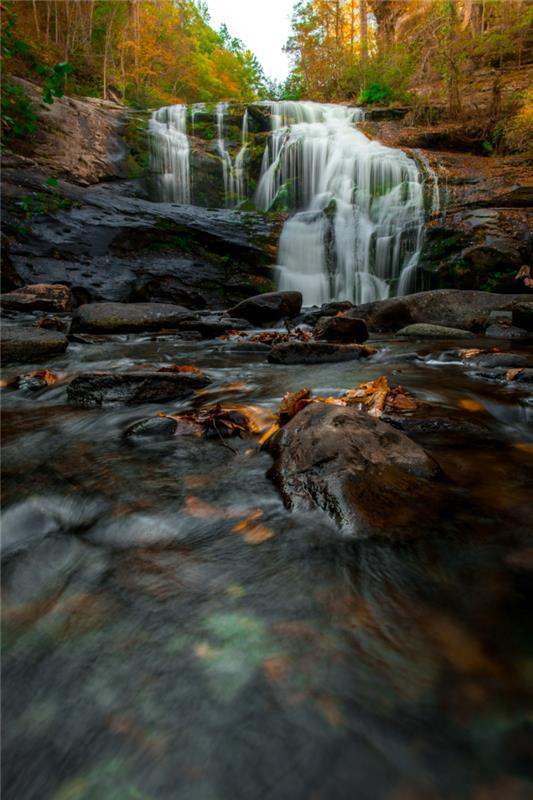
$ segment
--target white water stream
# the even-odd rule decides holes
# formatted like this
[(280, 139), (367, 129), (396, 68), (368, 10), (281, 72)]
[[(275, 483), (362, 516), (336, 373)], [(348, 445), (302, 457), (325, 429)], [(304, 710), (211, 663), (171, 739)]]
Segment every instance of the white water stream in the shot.
[[(304, 305), (320, 304), (335, 299), (361, 303), (413, 291), (424, 226), (424, 195), (423, 176), (415, 162), (404, 153), (367, 138), (356, 126), (363, 118), (362, 110), (345, 106), (290, 101), (264, 104), (271, 114), (271, 132), (264, 151), (261, 169), (254, 200), (258, 210), (286, 210), (289, 214), (280, 238), (277, 269), (279, 289), (302, 291)], [(155, 111), (150, 122), (153, 170), (157, 172), (161, 200), (190, 203), (191, 185), (185, 106), (173, 106)], [(215, 110), (216, 132), (216, 152), (220, 160), (226, 207), (238, 207), (247, 197), (246, 155), (249, 144), (247, 109), (243, 112), (240, 148), (234, 159), (225, 136), (225, 120), (228, 114), (228, 103), (218, 103)], [(433, 209), (438, 205), (438, 186), (433, 172)]]

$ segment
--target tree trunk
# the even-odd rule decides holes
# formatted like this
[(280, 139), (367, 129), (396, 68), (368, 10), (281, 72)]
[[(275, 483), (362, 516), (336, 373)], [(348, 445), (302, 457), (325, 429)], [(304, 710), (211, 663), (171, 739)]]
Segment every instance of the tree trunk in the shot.
[(39, 18), (37, 8), (36, 0), (32, 0), (34, 19), (37, 37), (38, 41), (40, 38), (40, 29)]
[(361, 63), (362, 79), (362, 88), (366, 88), (366, 77), (368, 61), (368, 19), (367, 0), (359, 0), (360, 30)]

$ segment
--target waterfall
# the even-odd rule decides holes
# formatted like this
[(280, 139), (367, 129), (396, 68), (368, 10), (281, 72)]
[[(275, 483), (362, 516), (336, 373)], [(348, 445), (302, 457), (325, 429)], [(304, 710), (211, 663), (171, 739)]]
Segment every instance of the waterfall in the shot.
[(272, 104), (272, 137), (263, 159), (262, 173), (256, 194), (256, 204), (264, 210), (284, 204), (291, 214), (284, 226), (280, 241), (277, 272), (280, 289), (301, 289), (306, 305), (319, 304), (331, 299), (343, 299), (358, 303), (381, 299), (400, 288), (402, 271), (416, 268), (424, 220), (423, 192), (416, 163), (402, 152), (368, 139), (354, 124), (362, 119), (362, 111), (350, 107), (311, 103), (280, 102)]
[(155, 175), (158, 196), (163, 202), (190, 203), (191, 199), (190, 176), (190, 151), (187, 133), (187, 107), (180, 104), (161, 108), (153, 113), (149, 122), (149, 138), (151, 162), (151, 168)]
[[(414, 290), (424, 227), (424, 197), (433, 214), (440, 212), (439, 180), (422, 153), (418, 157), (419, 165), (400, 150), (390, 148), (368, 138), (357, 126), (365, 117), (360, 108), (307, 102), (284, 101), (260, 104), (263, 116), (270, 114), (270, 133), (266, 138), (254, 199), (257, 209), (288, 212), (281, 235), (276, 268), (279, 289), (302, 291), (305, 306), (335, 299), (364, 303)], [(158, 200), (189, 203), (191, 198), (191, 175), (186, 106), (178, 105), (158, 109), (150, 120), (151, 166), (155, 174)], [(249, 110), (243, 109), (239, 144), (236, 133), (235, 109), (223, 101), (214, 108), (215, 140), (205, 148), (220, 160), (226, 208), (236, 208), (249, 198), (248, 170), (255, 161), (254, 134), (249, 134)], [(207, 109), (203, 103), (191, 107), (191, 134), (196, 134), (195, 115)]]
[(241, 147), (233, 163), (230, 151), (226, 148), (224, 133), (224, 118), (227, 113), (228, 103), (219, 103), (216, 107), (217, 141), (217, 149), (222, 162), (225, 201), (226, 207), (238, 207), (245, 198), (245, 181), (244, 160), (248, 142), (248, 110), (244, 109), (241, 136)]

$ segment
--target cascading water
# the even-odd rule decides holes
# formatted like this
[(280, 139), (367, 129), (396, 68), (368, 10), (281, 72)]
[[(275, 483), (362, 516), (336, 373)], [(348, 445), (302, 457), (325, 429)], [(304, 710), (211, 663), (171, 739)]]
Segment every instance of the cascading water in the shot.
[[(323, 303), (333, 299), (344, 299), (360, 303), (413, 291), (424, 230), (424, 180), (432, 185), (431, 212), (438, 212), (439, 194), (437, 175), (427, 166), (421, 172), (415, 161), (402, 152), (368, 139), (356, 126), (365, 116), (360, 109), (334, 105), (289, 101), (262, 104), (262, 115), (270, 114), (271, 132), (264, 150), (255, 199), (256, 208), (290, 212), (280, 238), (277, 271), (279, 288), (301, 290), (306, 305)], [(190, 203), (191, 191), (190, 150), (187, 135), (186, 106), (172, 106), (155, 111), (150, 121), (152, 169), (157, 175), (158, 200)], [(213, 144), (220, 161), (226, 208), (235, 208), (248, 198), (247, 155), (250, 143), (248, 109), (243, 110), (240, 149), (226, 139), (229, 105), (220, 102), (215, 108), (216, 140)], [(194, 129), (196, 113), (205, 111), (205, 105), (198, 104), (191, 109), (191, 124)]]
[(185, 105), (174, 105), (161, 108), (154, 112), (149, 122), (149, 131), (151, 166), (152, 171), (155, 175), (158, 197), (164, 202), (191, 203), (190, 168), (190, 155), (189, 140), (187, 134), (187, 109)]
[(265, 152), (261, 177), (256, 195), (256, 204), (264, 210), (283, 205), (293, 213), (282, 230), (278, 258), (279, 289), (300, 289), (306, 305), (322, 303), (332, 299), (344, 299), (359, 303), (387, 297), (396, 288), (402, 272), (416, 264), (421, 244), (424, 218), (423, 192), (416, 163), (403, 153), (370, 140), (353, 125), (363, 117), (360, 110), (347, 107), (309, 103), (281, 102), (272, 105), (272, 134), (270, 146)]

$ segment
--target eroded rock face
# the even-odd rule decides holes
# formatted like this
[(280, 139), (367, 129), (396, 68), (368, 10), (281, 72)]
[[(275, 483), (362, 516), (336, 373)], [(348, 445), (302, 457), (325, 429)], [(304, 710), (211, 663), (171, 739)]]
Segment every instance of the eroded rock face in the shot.
[(439, 325), (473, 331), (482, 331), (487, 323), (490, 313), (496, 309), (511, 310), (515, 302), (523, 299), (520, 295), (500, 294), (470, 290), (441, 289), (432, 291), (422, 292), (361, 305), (348, 312), (346, 316), (362, 317), (370, 330), (387, 332), (394, 331), (416, 323)]
[(315, 341), (303, 342), (296, 341), (273, 345), (268, 358), (269, 362), (279, 364), (302, 364), (329, 363), (360, 359), (368, 356), (368, 351), (356, 344), (342, 344), (330, 342), (319, 342)]
[(56, 312), (67, 312), (71, 310), (73, 305), (73, 299), (70, 290), (67, 286), (59, 284), (35, 284), (21, 287), (16, 290), (0, 295), (0, 304), (6, 308), (21, 311), (31, 311), (38, 310)]
[(109, 333), (132, 332), (160, 330), (167, 328), (179, 328), (182, 323), (195, 318), (194, 313), (182, 307), (169, 304), (147, 303), (96, 303), (82, 305), (77, 309), (72, 322), (72, 330), (89, 333)]
[(17, 325), (3, 322), (0, 333), (0, 346), (2, 363), (16, 362), (29, 363), (42, 360), (64, 352), (69, 344), (65, 335), (61, 332)]
[(203, 388), (211, 382), (203, 373), (177, 373), (140, 370), (125, 373), (95, 372), (78, 375), (67, 388), (68, 399), (74, 404), (83, 406), (118, 405), (131, 405), (143, 403), (160, 402), (188, 397), (196, 390)]
[(302, 294), (298, 292), (271, 292), (251, 297), (239, 303), (227, 312), (232, 316), (246, 319), (250, 322), (259, 324), (269, 322), (273, 322), (285, 318), (295, 317), (300, 311), (302, 304)]
[(368, 339), (368, 332), (366, 324), (363, 319), (349, 317), (341, 315), (339, 316), (328, 316), (320, 318), (315, 326), (314, 333), (316, 339), (334, 342), (341, 342), (362, 343)]
[(31, 143), (31, 157), (35, 163), (45, 168), (49, 174), (64, 176), (70, 180), (87, 185), (96, 183), (104, 179), (127, 177), (127, 148), (121, 137), (127, 119), (127, 109), (111, 102), (94, 98), (76, 98), (65, 96), (55, 99), (51, 106), (42, 102), (42, 87), (22, 79), (13, 78), (31, 98), (38, 117), (38, 126)]
[(423, 449), (393, 427), (353, 408), (313, 403), (301, 411), (267, 443), (267, 448), (274, 458), (274, 464), (269, 473), (290, 508), (318, 507), (334, 518), (345, 537), (360, 538), (372, 536), (387, 537), (411, 537), (419, 535), (437, 516), (442, 496), (438, 465)]

